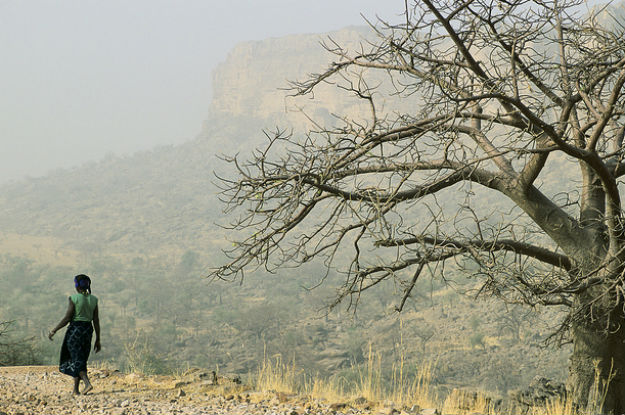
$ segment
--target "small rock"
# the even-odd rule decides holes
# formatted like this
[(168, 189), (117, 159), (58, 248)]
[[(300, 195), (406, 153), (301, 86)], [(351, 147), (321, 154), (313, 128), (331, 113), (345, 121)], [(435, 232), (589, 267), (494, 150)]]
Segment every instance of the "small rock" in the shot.
[(186, 396), (186, 393), (183, 391), (185, 390), (179, 389), (177, 395), (176, 395), (178, 398)]
[(334, 403), (330, 405), (330, 409), (334, 411), (340, 410), (345, 408), (348, 405), (345, 403)]
[(419, 415), (441, 415), (437, 408), (427, 408), (426, 409), (422, 409), (419, 413)]

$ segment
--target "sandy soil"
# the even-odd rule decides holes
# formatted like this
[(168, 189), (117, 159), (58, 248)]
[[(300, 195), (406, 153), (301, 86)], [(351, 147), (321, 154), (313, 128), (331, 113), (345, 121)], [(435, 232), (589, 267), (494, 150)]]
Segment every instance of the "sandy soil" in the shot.
[[(315, 402), (305, 402), (292, 397), (250, 391), (227, 377), (220, 377), (215, 386), (211, 372), (192, 370), (180, 376), (145, 376), (134, 374), (124, 374), (110, 369), (89, 369), (89, 375), (95, 389), (87, 395), (72, 396), (72, 378), (59, 373), (57, 366), (22, 366), (18, 367), (0, 367), (0, 415), (57, 414), (61, 415), (80, 414), (140, 415), (173, 414), (183, 415), (190, 414), (278, 414), (282, 415), (313, 414), (336, 414), (338, 408)], [(342, 408), (337, 412), (349, 414), (371, 413), (363, 409)]]

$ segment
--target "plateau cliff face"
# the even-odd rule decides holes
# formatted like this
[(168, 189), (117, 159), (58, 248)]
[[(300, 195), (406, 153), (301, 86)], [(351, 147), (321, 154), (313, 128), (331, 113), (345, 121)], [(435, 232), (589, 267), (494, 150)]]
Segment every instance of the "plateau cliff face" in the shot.
[(293, 90), (288, 90), (290, 81), (300, 81), (310, 74), (322, 71), (337, 57), (322, 47), (321, 41), (332, 48), (334, 42), (348, 48), (356, 48), (370, 33), (366, 28), (352, 27), (327, 34), (294, 35), (280, 38), (242, 43), (235, 47), (224, 62), (217, 67), (213, 74), (213, 98), (210, 108), (210, 117), (243, 117), (282, 123), (301, 127), (310, 124), (303, 112), (314, 117), (325, 116), (333, 112), (352, 112), (356, 103), (344, 94), (337, 94), (336, 88), (325, 84), (316, 94), (314, 103), (307, 97), (297, 99), (293, 97)]

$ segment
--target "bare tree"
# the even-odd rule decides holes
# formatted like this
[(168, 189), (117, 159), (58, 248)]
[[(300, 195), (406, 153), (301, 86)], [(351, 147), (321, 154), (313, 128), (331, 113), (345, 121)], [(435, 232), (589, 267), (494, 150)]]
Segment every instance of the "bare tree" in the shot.
[(221, 179), (227, 206), (242, 213), (233, 228), (247, 231), (230, 253), (232, 261), (214, 272), (216, 278), (241, 278), (244, 270), (262, 266), (270, 270), (323, 257), (328, 267), (345, 268), (345, 282), (339, 299), (356, 302), (364, 291), (391, 279), (402, 285), (404, 294), (396, 300), (401, 311), (423, 270), (444, 276), (445, 267), (464, 269), (481, 278), (481, 293), (515, 303), (562, 307), (568, 311), (556, 334), (574, 344), (568, 382), (569, 396), (581, 410), (600, 410), (610, 413), (625, 413), (625, 341), (623, 297), (625, 247), (619, 178), (625, 174), (623, 139), (625, 132), (625, 43), (622, 26), (601, 24), (605, 11), (581, 12), (577, 1), (487, 0), (423, 0), (407, 6), (402, 24), (375, 23), (376, 41), (363, 42), (360, 49), (352, 52), (328, 40), (326, 47), (336, 58), (327, 70), (293, 86), (297, 95), (310, 94), (327, 82), (369, 105), (369, 118), (343, 116), (332, 126), (318, 127), (299, 138), (279, 131), (269, 135), (268, 145), (245, 161), (230, 159), (238, 170), (238, 179)]
[(41, 364), (33, 338), (16, 338), (10, 335), (11, 327), (14, 323), (14, 321), (0, 321), (0, 366), (15, 365), (22, 365)]

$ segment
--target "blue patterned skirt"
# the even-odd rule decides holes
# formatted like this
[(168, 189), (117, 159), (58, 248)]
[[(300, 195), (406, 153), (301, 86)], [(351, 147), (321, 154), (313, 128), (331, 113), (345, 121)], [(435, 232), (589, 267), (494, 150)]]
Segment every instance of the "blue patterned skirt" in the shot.
[(62, 373), (75, 377), (79, 377), (80, 372), (87, 371), (87, 361), (90, 353), (93, 327), (91, 322), (79, 321), (72, 321), (66, 331), (61, 350), (59, 369)]

